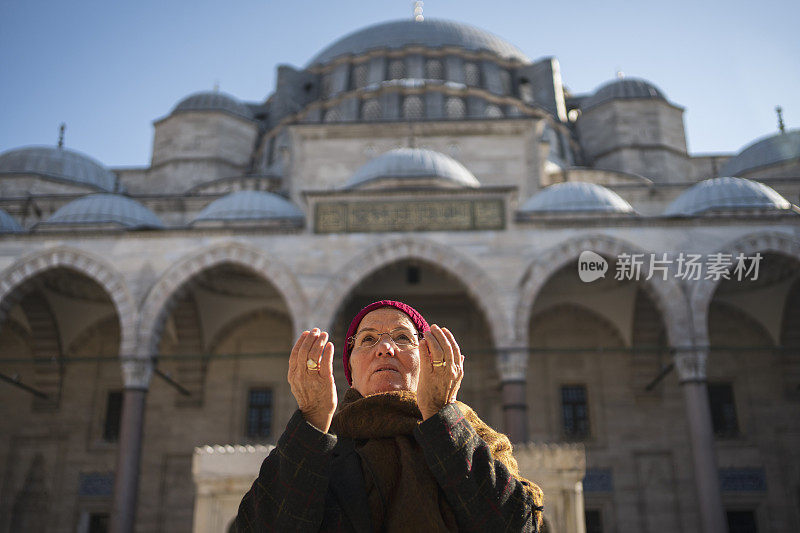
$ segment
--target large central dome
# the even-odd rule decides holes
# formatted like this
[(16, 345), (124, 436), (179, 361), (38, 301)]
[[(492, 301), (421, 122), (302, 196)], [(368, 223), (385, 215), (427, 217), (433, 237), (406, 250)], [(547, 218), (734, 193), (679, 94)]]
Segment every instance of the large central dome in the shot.
[(507, 59), (515, 59), (528, 64), (531, 60), (517, 47), (499, 37), (484, 30), (465, 24), (442, 20), (432, 20), (416, 21), (409, 18), (370, 26), (356, 31), (340, 39), (322, 51), (309, 62), (309, 66), (325, 64), (340, 56), (351, 55), (360, 55), (373, 49), (400, 49), (414, 44), (430, 48), (439, 48), (451, 46), (473, 51), (487, 51)]

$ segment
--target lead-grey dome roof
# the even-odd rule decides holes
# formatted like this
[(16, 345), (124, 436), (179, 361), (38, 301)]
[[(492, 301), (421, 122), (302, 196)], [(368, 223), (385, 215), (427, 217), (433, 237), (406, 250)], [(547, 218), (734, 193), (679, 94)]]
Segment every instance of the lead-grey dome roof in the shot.
[(791, 204), (782, 196), (770, 187), (761, 183), (747, 179), (732, 177), (721, 177), (705, 180), (691, 187), (685, 191), (668, 206), (663, 215), (670, 216), (687, 216), (700, 214), (712, 211), (727, 211), (747, 209), (764, 210), (787, 210), (791, 208)]
[(624, 78), (611, 81), (603, 85), (584, 101), (581, 107), (587, 109), (615, 99), (657, 99), (666, 101), (666, 98), (661, 90), (647, 80), (636, 78)]
[(29, 174), (38, 175), (49, 179), (76, 184), (108, 192), (119, 192), (119, 183), (117, 177), (99, 162), (84, 154), (63, 148), (44, 146), (29, 146), (10, 150), (0, 154), (0, 177), (4, 174)]
[(745, 148), (737, 155), (728, 160), (721, 169), (721, 174), (729, 176), (736, 176), (746, 171), (768, 166), (787, 161), (800, 158), (800, 129), (774, 135), (755, 142)]
[(416, 179), (435, 178), (446, 180), (449, 184), (464, 187), (479, 187), (480, 183), (469, 170), (456, 160), (442, 153), (426, 149), (412, 148), (398, 148), (385, 153), (369, 161), (360, 167), (346, 184), (345, 188), (354, 188), (377, 179)]
[(250, 109), (233, 96), (219, 91), (208, 91), (195, 93), (185, 98), (178, 103), (173, 110), (172, 114), (179, 112), (190, 111), (221, 111), (253, 121), (253, 115)]
[(22, 226), (10, 215), (4, 210), (0, 208), (0, 233), (13, 233), (22, 232), (23, 230)]
[(633, 214), (634, 210), (630, 204), (613, 191), (597, 184), (585, 182), (566, 182), (548, 186), (527, 200), (520, 209), (521, 212), (534, 213), (560, 213), (583, 212)]
[(303, 218), (304, 214), (299, 208), (283, 197), (272, 193), (261, 191), (237, 191), (229, 194), (212, 202), (201, 211), (194, 220), (194, 222), (205, 221), (247, 221), (277, 219), (290, 219)]
[(113, 194), (94, 194), (80, 198), (68, 203), (60, 208), (48, 219), (40, 224), (48, 226), (61, 225), (98, 225), (113, 224), (129, 229), (162, 228), (164, 223), (150, 210), (135, 200), (124, 196)]
[(309, 65), (325, 64), (340, 56), (351, 55), (357, 56), (374, 49), (399, 49), (412, 45), (419, 45), (429, 48), (439, 48), (451, 46), (473, 51), (487, 51), (504, 58), (515, 59), (527, 64), (531, 60), (517, 47), (497, 36), (484, 30), (465, 24), (446, 20), (426, 19), (422, 22), (411, 19), (402, 19), (378, 24), (366, 27), (344, 36), (320, 52), (310, 61)]

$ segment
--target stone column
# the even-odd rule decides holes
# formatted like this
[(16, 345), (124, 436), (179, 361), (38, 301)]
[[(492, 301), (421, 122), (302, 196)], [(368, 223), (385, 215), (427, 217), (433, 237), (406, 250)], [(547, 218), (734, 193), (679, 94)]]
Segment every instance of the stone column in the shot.
[(707, 389), (706, 363), (708, 355), (708, 348), (680, 349), (675, 354), (674, 359), (686, 406), (698, 504), (703, 533), (727, 533), (726, 519), (722, 502), (714, 444), (712, 422)]
[(502, 386), (502, 397), (505, 432), (513, 443), (528, 441), (527, 421), (526, 375), (527, 369), (527, 350), (519, 349), (506, 349), (499, 352), (497, 358), (497, 364)]
[(122, 417), (121, 422), (114, 490), (113, 506), (110, 529), (112, 533), (132, 533), (134, 529), (139, 480), (146, 395), (152, 375), (153, 365), (151, 359), (128, 357), (121, 362), (124, 384)]

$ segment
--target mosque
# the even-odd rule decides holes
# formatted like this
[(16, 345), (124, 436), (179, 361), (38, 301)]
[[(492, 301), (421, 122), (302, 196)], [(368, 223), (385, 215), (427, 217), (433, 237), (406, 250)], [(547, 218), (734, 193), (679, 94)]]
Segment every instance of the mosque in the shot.
[[(564, 87), (556, 58), (533, 58), (501, 37), (457, 21), (409, 19), (372, 25), (340, 38), (299, 68), (280, 64), (275, 86), (263, 101), (247, 102), (219, 91), (192, 93), (154, 121), (152, 159), (138, 168), (112, 168), (65, 145), (3, 148), (0, 159), (0, 532), (225, 532), (241, 498), (296, 407), (286, 380), (286, 357), (298, 333), (315, 325), (331, 331), (339, 357), (348, 319), (374, 299), (401, 298), (453, 331), (468, 359), (460, 398), (513, 440), (523, 474), (542, 485), (547, 529), (552, 532), (800, 532), (800, 130), (780, 129), (734, 153), (688, 154), (681, 106), (649, 80), (624, 77), (601, 81), (591, 94), (574, 94)], [(346, 383), (339, 358), (336, 378), (341, 398)]]

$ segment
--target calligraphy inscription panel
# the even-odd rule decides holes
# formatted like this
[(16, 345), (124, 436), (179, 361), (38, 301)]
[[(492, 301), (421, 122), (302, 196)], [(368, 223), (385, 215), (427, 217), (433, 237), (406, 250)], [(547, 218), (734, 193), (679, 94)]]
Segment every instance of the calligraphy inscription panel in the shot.
[(496, 230), (503, 229), (505, 225), (504, 206), (502, 200), (496, 199), (487, 200), (441, 200), (417, 201), (324, 202), (316, 205), (315, 216), (315, 233), (407, 232), (414, 231)]

